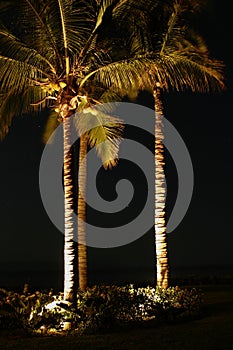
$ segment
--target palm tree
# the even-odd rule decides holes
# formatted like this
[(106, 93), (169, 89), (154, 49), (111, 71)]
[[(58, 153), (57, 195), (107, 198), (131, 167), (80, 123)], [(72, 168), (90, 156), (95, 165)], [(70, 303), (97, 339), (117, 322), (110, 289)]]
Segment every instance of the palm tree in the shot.
[[(74, 240), (77, 234), (72, 217), (74, 209), (73, 198), (72, 163), (70, 134), (71, 130), (71, 115), (76, 111), (81, 111), (102, 102), (111, 101), (116, 96), (121, 97), (138, 84), (141, 78), (141, 71), (147, 67), (150, 60), (146, 55), (139, 55), (127, 52), (127, 42), (129, 38), (123, 39), (122, 32), (115, 30), (122, 12), (128, 8), (125, 0), (88, 0), (23, 0), (19, 2), (15, 0), (1, 1), (0, 10), (0, 102), (0, 134), (2, 139), (6, 134), (14, 117), (46, 108), (51, 109), (51, 124), (63, 123), (64, 161), (64, 208), (65, 214), (64, 225), (65, 229), (64, 242), (64, 300), (73, 301), (75, 297), (75, 249)], [(122, 127), (118, 120), (111, 119), (106, 125), (101, 122), (101, 116), (97, 116), (100, 122), (98, 126), (84, 132), (80, 131), (84, 122), (80, 120), (79, 130), (80, 136), (80, 160), (84, 158), (87, 151), (87, 145), (95, 146), (104, 163), (105, 168), (116, 164), (119, 139), (122, 134)], [(78, 211), (79, 219), (79, 272), (80, 288), (84, 289), (87, 285), (86, 268), (87, 261), (85, 239), (85, 190), (83, 196), (79, 192), (79, 206)], [(85, 188), (85, 163), (79, 171), (80, 188)], [(110, 141), (110, 147), (106, 147), (105, 139)]]
[[(211, 91), (219, 91), (224, 88), (223, 63), (209, 57), (208, 50), (206, 45), (201, 37), (191, 29), (187, 16), (196, 11), (200, 8), (200, 2), (193, 0), (169, 0), (165, 2), (156, 1), (154, 4), (155, 13), (151, 5), (149, 17), (147, 17), (148, 29), (140, 32), (141, 38), (137, 38), (137, 51), (142, 53), (147, 51), (149, 57), (153, 58), (153, 62), (149, 69), (150, 73), (150, 79), (146, 73), (143, 88), (149, 89), (153, 95), (155, 104), (155, 219), (154, 223), (155, 229), (156, 256), (157, 276), (157, 285), (163, 288), (167, 288), (169, 284), (169, 275), (168, 254), (166, 234), (166, 212), (165, 208), (166, 200), (165, 194), (164, 151), (163, 141), (164, 137), (163, 121), (164, 111), (162, 99), (162, 95), (163, 91), (169, 92), (171, 90), (181, 91), (187, 89), (196, 92), (204, 93)], [(158, 21), (150, 22), (150, 18), (155, 19), (156, 13), (160, 13), (157, 17)], [(140, 46), (140, 41), (145, 44)]]

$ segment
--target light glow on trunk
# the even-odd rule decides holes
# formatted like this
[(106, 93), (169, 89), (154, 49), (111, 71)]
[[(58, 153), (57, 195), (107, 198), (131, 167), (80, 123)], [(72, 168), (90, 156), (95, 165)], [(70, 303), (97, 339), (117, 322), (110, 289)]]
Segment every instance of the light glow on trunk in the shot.
[(160, 93), (160, 87), (157, 86), (153, 93), (154, 98), (155, 102), (155, 145), (155, 223), (154, 221), (155, 229), (156, 257), (157, 275), (157, 286), (164, 288), (168, 288), (168, 263), (167, 250), (166, 227), (165, 213), (166, 191), (166, 185), (164, 169), (164, 146), (163, 142), (164, 138), (163, 123), (163, 108)]

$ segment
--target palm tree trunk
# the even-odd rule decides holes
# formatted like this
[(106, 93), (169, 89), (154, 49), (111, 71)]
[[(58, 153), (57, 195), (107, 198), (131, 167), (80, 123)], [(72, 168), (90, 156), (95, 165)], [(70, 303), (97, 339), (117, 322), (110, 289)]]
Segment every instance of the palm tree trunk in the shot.
[(79, 164), (78, 183), (79, 187), (78, 198), (78, 260), (79, 282), (79, 289), (84, 291), (87, 287), (87, 258), (86, 235), (86, 181), (87, 171), (86, 166), (87, 166), (86, 162), (87, 148), (87, 138), (84, 134), (80, 137), (79, 160)]
[(71, 127), (70, 129), (71, 118), (67, 117), (63, 119), (63, 131), (64, 153), (64, 176), (63, 174), (64, 182), (64, 210), (65, 214), (64, 221), (65, 232), (64, 237), (64, 300), (74, 302), (76, 294), (75, 279), (75, 244), (74, 240), (75, 228), (75, 223), (73, 219), (73, 194), (72, 165), (72, 159), (71, 148), (70, 135)]
[(167, 288), (168, 286), (169, 271), (168, 268), (168, 254), (167, 248), (166, 227), (165, 212), (166, 190), (166, 185), (164, 169), (164, 148), (163, 141), (164, 137), (163, 124), (163, 106), (161, 96), (161, 89), (158, 83), (153, 91), (153, 95), (155, 103), (155, 224), (155, 238), (156, 248), (157, 282), (157, 286), (163, 288)]

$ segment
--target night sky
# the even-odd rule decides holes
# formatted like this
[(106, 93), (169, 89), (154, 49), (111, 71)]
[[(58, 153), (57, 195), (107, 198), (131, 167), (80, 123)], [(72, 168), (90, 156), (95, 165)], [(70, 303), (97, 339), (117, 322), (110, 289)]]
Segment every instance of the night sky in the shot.
[[(233, 176), (232, 155), (233, 143), (232, 132), (233, 68), (232, 70), (233, 55), (231, 51), (233, 31), (233, 25), (230, 19), (230, 2), (226, 0), (220, 2), (213, 0), (197, 23), (200, 32), (206, 40), (212, 57), (223, 60), (226, 66), (225, 73), (227, 89), (222, 93), (207, 95), (201, 95), (186, 93), (165, 96), (165, 116), (177, 129), (185, 142), (191, 156), (194, 169), (194, 191), (190, 206), (185, 217), (176, 230), (168, 235), (168, 242), (171, 271), (175, 275), (182, 267), (186, 273), (192, 273), (197, 269), (204, 271), (211, 268), (213, 272), (228, 271), (227, 266), (233, 266), (232, 203), (233, 190), (232, 181)], [(50, 285), (61, 289), (62, 283), (63, 257), (63, 236), (50, 221), (43, 207), (39, 192), (38, 173), (40, 159), (44, 146), (40, 140), (47, 115), (43, 114), (38, 116), (29, 116), (15, 120), (8, 135), (0, 145), (0, 218), (0, 285), (17, 285), (27, 281), (36, 285)], [(139, 240), (126, 246), (112, 249), (89, 249), (89, 268), (91, 281), (106, 281), (125, 280), (129, 282), (138, 281), (152, 281), (154, 276), (154, 260), (153, 229)], [(176, 193), (176, 175), (172, 161), (167, 154), (168, 215), (172, 209)], [(137, 102), (153, 108), (153, 99), (149, 96), (143, 94)]]

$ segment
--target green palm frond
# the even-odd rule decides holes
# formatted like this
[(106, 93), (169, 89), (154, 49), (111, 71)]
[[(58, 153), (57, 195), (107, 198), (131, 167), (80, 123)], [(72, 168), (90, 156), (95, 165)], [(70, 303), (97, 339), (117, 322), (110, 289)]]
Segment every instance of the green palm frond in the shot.
[(47, 122), (46, 122), (42, 138), (42, 142), (46, 144), (49, 143), (53, 143), (53, 138), (51, 137), (53, 133), (60, 124), (61, 122), (58, 115), (55, 111), (51, 111), (48, 116)]
[[(91, 8), (94, 12), (94, 16), (92, 17), (94, 25), (93, 27), (89, 26), (89, 31), (86, 31), (88, 35), (88, 37), (79, 54), (76, 60), (76, 65), (75, 63), (74, 69), (76, 69), (85, 62), (88, 61), (88, 57), (91, 53), (95, 51), (96, 55), (98, 51), (97, 48), (97, 34), (98, 30), (101, 25), (105, 15), (109, 7), (111, 7), (116, 0), (101, 0), (96, 3), (96, 7), (88, 5), (88, 8)], [(90, 12), (92, 14), (93, 14), (91, 10)]]
[(155, 10), (160, 2), (160, 0), (139, 0), (141, 1), (135, 0), (119, 0), (114, 7), (112, 12), (114, 17), (118, 20), (123, 21), (127, 20), (128, 16), (133, 15), (136, 17), (139, 12), (146, 14)]
[(55, 69), (52, 65), (47, 59), (34, 49), (30, 47), (27, 47), (24, 43), (20, 42), (19, 38), (18, 38), (7, 30), (7, 29), (2, 26), (0, 29), (0, 47), (1, 47), (0, 51), (3, 56), (3, 53), (5, 57), (13, 58), (16, 60), (30, 64), (33, 66), (43, 69), (46, 71), (50, 70), (53, 73), (55, 73)]
[(210, 59), (206, 56), (200, 55), (196, 52), (191, 53), (174, 51), (166, 55), (165, 54), (157, 56), (155, 59), (150, 61), (149, 74), (144, 73), (142, 85), (152, 91), (156, 82), (159, 82), (161, 87), (166, 91), (174, 90), (179, 91), (189, 89), (194, 92), (198, 92), (202, 93), (212, 91), (219, 91), (223, 89), (225, 85), (224, 82), (224, 76), (223, 72), (224, 66), (222, 61)]
[(0, 78), (1, 90), (7, 90), (14, 86), (16, 90), (20, 93), (27, 85), (32, 84), (33, 81), (42, 80), (51, 76), (41, 69), (25, 62), (4, 56), (0, 55)]
[(96, 51), (97, 37), (98, 37), (96, 33), (95, 35), (93, 35), (89, 41), (90, 41), (89, 45), (87, 47), (86, 52), (86, 56), (87, 58), (90, 54), (91, 56), (91, 53)]
[[(176, 31), (177, 28), (176, 28), (179, 17), (182, 11), (182, 5), (181, 1), (177, 0), (175, 0), (172, 7), (172, 11), (168, 19), (166, 32), (164, 32), (162, 36), (161, 45), (160, 54), (163, 54), (170, 39), (170, 35), (172, 35), (174, 31)], [(178, 32), (179, 34), (179, 30), (178, 28)]]
[[(19, 2), (15, 0), (9, 0), (9, 4), (5, 11), (9, 18), (9, 10), (13, 13), (16, 22), (21, 29), (20, 33), (16, 28), (15, 31), (22, 39), (26, 44), (35, 49), (48, 59), (51, 64), (57, 68), (57, 73), (61, 72), (65, 68), (63, 59), (64, 51), (64, 35), (69, 52), (75, 53), (80, 51), (85, 44), (95, 24), (94, 19), (94, 11), (90, 3), (83, 0), (66, 0), (62, 1), (56, 0), (47, 1), (41, 0), (22, 0)], [(19, 18), (22, 21), (19, 23)], [(7, 21), (5, 25), (7, 26)]]
[(98, 8), (98, 12), (97, 12), (95, 28), (94, 27), (93, 33), (95, 33), (102, 23), (104, 16), (108, 8), (114, 4), (115, 0), (101, 0), (99, 5)]
[(127, 91), (125, 91), (117, 90), (113, 88), (109, 88), (104, 91), (99, 98), (99, 102), (105, 104), (109, 102), (117, 102), (121, 101), (123, 97), (127, 95)]
[(87, 67), (90, 67), (92, 71), (99, 68), (107, 65), (111, 63), (112, 59), (107, 50), (103, 49), (100, 47), (96, 46), (91, 50), (90, 51), (87, 55), (85, 63), (87, 64)]
[(121, 141), (124, 128), (123, 121), (118, 118), (114, 116), (109, 115), (104, 112), (101, 105), (96, 108), (90, 108), (86, 109), (75, 118), (76, 126), (80, 135), (84, 134), (88, 135), (88, 142), (91, 147), (95, 147), (96, 151), (98, 155), (101, 159), (105, 168), (110, 168), (116, 165), (118, 158), (118, 153), (120, 141)]
[[(199, 92), (220, 91), (225, 87), (224, 82), (224, 64), (219, 60), (209, 58), (208, 49), (203, 39), (186, 25), (183, 17), (185, 13), (189, 13), (191, 6), (193, 11), (197, 11), (201, 7), (199, 0), (194, 7), (194, 0), (168, 0), (166, 6), (166, 21), (162, 21), (162, 27), (161, 32), (156, 33), (153, 40), (153, 50), (150, 52), (151, 56), (150, 68), (143, 73), (143, 85), (152, 90), (156, 82), (159, 82), (161, 87), (166, 90), (174, 89), (178, 91), (188, 89)], [(151, 35), (151, 33), (146, 32), (144, 36)], [(148, 70), (151, 74), (146, 74)]]
[(220, 90), (224, 88), (224, 65), (222, 61), (214, 59), (210, 59), (209, 56), (207, 47), (202, 37), (186, 27), (182, 28), (176, 28), (171, 31), (166, 45), (163, 50), (163, 54), (160, 50), (160, 55), (157, 66), (160, 73), (160, 79), (158, 79), (164, 87), (172, 87), (179, 91), (185, 88), (189, 88), (193, 91), (201, 92), (205, 92), (213, 90)]
[[(48, 5), (42, 0), (25, 0), (19, 1), (13, 0), (9, 0), (6, 8), (5, 15), (9, 23), (9, 16), (13, 16), (12, 20), (14, 20), (15, 24), (12, 28), (15, 34), (21, 38), (24, 43), (40, 52), (44, 56), (54, 65), (59, 65), (62, 69), (62, 56), (60, 51), (59, 53), (59, 47), (57, 44), (56, 37), (53, 33), (51, 29), (51, 18), (48, 9)], [(1, 19), (4, 23), (4, 12)], [(8, 27), (8, 23), (5, 23), (6, 27)]]
[(222, 62), (218, 60), (210, 59), (207, 57), (201, 57), (196, 53), (191, 54), (187, 54), (185, 52), (176, 54), (170, 56), (168, 60), (173, 59), (175, 60), (175, 67), (178, 74), (177, 74), (180, 78), (180, 80), (177, 79), (177, 86), (179, 86), (178, 90), (188, 87), (193, 91), (201, 92), (218, 91), (222, 90), (225, 87), (223, 71), (224, 66)]
[[(62, 35), (64, 39), (64, 33), (67, 41), (68, 49), (72, 52), (78, 52), (82, 49), (91, 33), (94, 25), (94, 13), (93, 9), (88, 2), (84, 1), (64, 0), (53, 0), (51, 8), (52, 13), (54, 13), (54, 8), (56, 8), (59, 4), (59, 11), (60, 21), (64, 25)], [(52, 22), (54, 26), (53, 28), (53, 32), (56, 33), (57, 24), (54, 22)]]
[(134, 58), (111, 63), (107, 65), (102, 66), (85, 76), (85, 78), (81, 81), (80, 86), (84, 86), (84, 85), (88, 79), (94, 76), (94, 79), (102, 84), (106, 87), (110, 87), (112, 86), (117, 90), (127, 90), (138, 85), (141, 81), (142, 72), (149, 68), (150, 64), (150, 59), (145, 55), (141, 55), (141, 57)]
[[(117, 26), (120, 27), (120, 41), (123, 35), (126, 39), (126, 47), (128, 51), (126, 51), (126, 56), (136, 55), (144, 53), (151, 51), (152, 47), (151, 42), (151, 37), (147, 34), (150, 32), (152, 23), (154, 22), (156, 17), (153, 17), (152, 13), (155, 13), (155, 10), (160, 2), (156, 0), (143, 0), (139, 1), (133, 0), (120, 0), (114, 7), (112, 13), (114, 23), (117, 23)], [(158, 13), (155, 14), (158, 16)]]
[(7, 92), (1, 94), (0, 101), (0, 141), (4, 138), (8, 131), (14, 117), (20, 116), (31, 112), (40, 111), (44, 106), (45, 108), (45, 103), (35, 107), (30, 104), (35, 101), (44, 97), (44, 93), (39, 87), (33, 86), (29, 86), (19, 93), (19, 91), (14, 86)]
[(144, 53), (149, 52), (151, 48), (151, 44), (149, 39), (147, 35), (144, 34), (147, 33), (148, 29), (146, 23), (148, 22), (144, 21), (144, 25), (139, 27), (140, 26), (134, 27), (134, 28), (131, 32), (129, 39), (129, 46), (131, 54), (135, 55)]
[(141, 76), (141, 71), (144, 66), (141, 60), (135, 60), (133, 61), (124, 61), (120, 62), (112, 63), (106, 66), (99, 68), (96, 72), (95, 77), (97, 81), (101, 82), (104, 86), (109, 87), (112, 85), (116, 87), (120, 90), (130, 88), (135, 84), (135, 81), (139, 81)]
[[(2, 141), (7, 134), (9, 130), (10, 125), (12, 124), (12, 120), (14, 116), (14, 113), (10, 113), (7, 111), (5, 101), (8, 96), (8, 101), (9, 99), (8, 95), (3, 93), (0, 96), (0, 107), (1, 105), (2, 112), (0, 112), (0, 141)], [(5, 108), (5, 112), (4, 110)]]
[[(47, 106), (49, 96), (55, 100), (53, 108), (81, 96), (86, 96), (79, 105), (80, 110), (96, 103), (118, 101), (126, 96), (135, 98), (140, 89), (153, 89), (155, 82), (159, 82), (165, 90), (189, 88), (194, 91), (204, 92), (213, 89), (223, 89), (223, 67), (221, 61), (210, 59), (205, 43), (185, 25), (185, 17), (191, 10), (196, 11), (202, 1), (187, 0), (110, 0), (8, 0), (1, 4), (0, 21), (0, 94), (7, 100), (1, 103), (1, 110), (10, 112), (9, 117), (0, 113), (2, 130), (6, 130), (10, 123), (13, 113), (30, 110), (37, 101), (38, 107), (43, 108)], [(13, 100), (19, 104), (19, 108), (7, 106)], [(23, 101), (15, 98), (16, 94), (23, 96)], [(26, 102), (31, 106), (26, 109)]]
[(45, 56), (41, 54), (32, 47), (28, 46), (12, 33), (2, 24), (0, 28), (0, 82), (2, 91), (10, 89), (14, 86), (14, 91), (18, 90), (20, 94), (20, 92), (28, 85), (32, 84), (32, 80), (47, 78), (51, 78), (55, 71), (55, 69)]

